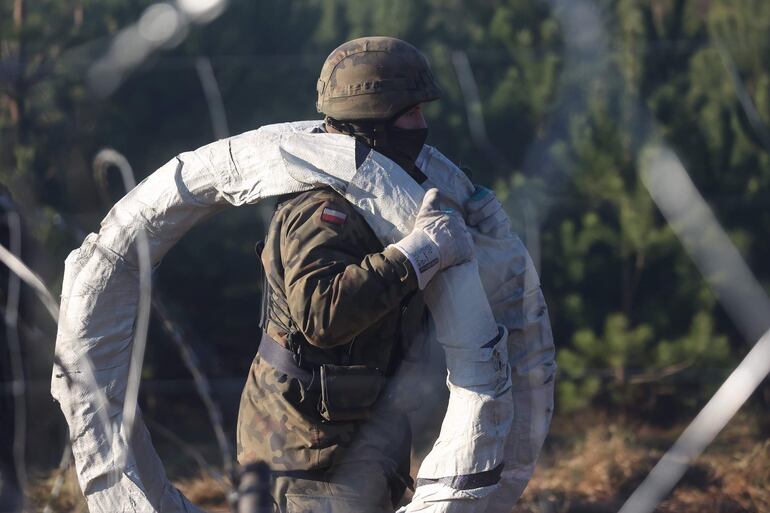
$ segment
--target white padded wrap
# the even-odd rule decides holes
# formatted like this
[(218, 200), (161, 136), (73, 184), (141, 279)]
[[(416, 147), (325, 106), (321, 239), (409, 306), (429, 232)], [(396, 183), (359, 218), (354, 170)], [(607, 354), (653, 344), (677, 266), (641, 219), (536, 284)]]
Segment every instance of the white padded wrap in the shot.
[[(66, 259), (56, 353), (62, 365), (53, 369), (52, 394), (59, 402), (69, 425), (79, 482), (92, 512), (174, 512), (199, 511), (169, 483), (139, 414), (131, 446), (119, 429), (139, 292), (136, 253), (137, 232), (145, 231), (149, 242), (151, 263), (155, 266), (179, 238), (198, 222), (223, 208), (254, 203), (268, 197), (328, 185), (342, 194), (360, 211), (385, 246), (409, 233), (424, 191), (398, 165), (373, 151), (358, 170), (355, 165), (354, 139), (340, 134), (308, 134), (318, 121), (270, 126), (225, 139), (173, 158), (120, 200), (103, 220), (99, 234), (92, 234)], [(426, 301), (437, 326), (437, 338), (446, 350), (449, 371), (450, 403), (439, 438), (420, 469), (419, 477), (438, 478), (489, 470), (508, 460), (500, 485), (474, 491), (430, 485), (419, 487), (409, 511), (509, 511), (526, 483), (550, 419), (553, 352), (546, 312), (536, 275), (525, 249), (515, 236), (499, 241), (473, 233), (478, 259), (437, 274), (426, 289)], [(432, 183), (461, 206), (474, 188), (461, 172), (436, 150), (425, 146), (418, 162)], [(107, 405), (102, 405), (85, 378), (84, 356), (92, 360), (95, 382), (107, 397)], [(490, 349), (481, 347), (496, 336), (498, 323), (509, 329), (507, 339)], [(112, 425), (104, 427), (97, 412), (104, 408)], [(117, 468), (117, 461), (127, 461), (125, 468)]]

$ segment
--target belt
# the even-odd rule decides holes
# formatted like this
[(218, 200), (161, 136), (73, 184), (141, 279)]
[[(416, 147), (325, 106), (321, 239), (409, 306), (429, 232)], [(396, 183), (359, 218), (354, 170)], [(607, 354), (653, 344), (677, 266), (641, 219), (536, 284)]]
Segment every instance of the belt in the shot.
[(263, 330), (261, 342), (258, 349), (258, 353), (263, 360), (277, 370), (291, 378), (295, 378), (308, 385), (312, 382), (316, 371), (297, 364), (297, 355), (287, 348), (280, 344), (265, 332)]

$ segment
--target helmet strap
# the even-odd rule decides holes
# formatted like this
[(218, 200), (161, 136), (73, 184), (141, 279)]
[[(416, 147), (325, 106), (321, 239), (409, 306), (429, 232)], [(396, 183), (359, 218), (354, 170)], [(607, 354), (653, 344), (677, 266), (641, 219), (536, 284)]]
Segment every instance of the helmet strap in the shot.
[(387, 143), (387, 134), (393, 120), (374, 120), (352, 121), (342, 121), (328, 116), (324, 119), (326, 124), (339, 132), (356, 138), (370, 147), (374, 147), (383, 145)]
[(409, 105), (400, 110), (390, 118), (384, 120), (380, 119), (352, 121), (341, 121), (329, 116), (325, 116), (325, 122), (330, 126), (336, 130), (360, 140), (369, 146), (374, 148), (379, 147), (385, 147), (388, 143), (388, 133), (393, 127), (397, 119), (402, 115), (412, 109), (415, 105)]

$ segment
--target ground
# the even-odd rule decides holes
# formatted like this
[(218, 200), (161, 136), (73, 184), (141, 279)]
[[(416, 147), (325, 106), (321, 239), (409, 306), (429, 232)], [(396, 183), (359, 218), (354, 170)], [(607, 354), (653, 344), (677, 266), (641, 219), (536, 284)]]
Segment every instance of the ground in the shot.
[[(674, 441), (684, 426), (662, 429), (637, 421), (626, 421), (593, 412), (576, 417), (562, 416), (555, 420), (547, 445), (532, 481), (513, 513), (616, 513), (624, 500), (643, 479), (662, 454)], [(656, 511), (662, 513), (770, 513), (770, 442), (760, 429), (757, 415), (741, 414), (733, 420), (706, 452), (690, 469), (674, 491)], [(203, 474), (175, 480), (176, 485), (191, 500), (211, 512), (228, 512), (223, 488), (216, 479)], [(86, 511), (73, 472), (69, 471), (59, 498), (52, 505), (52, 511), (62, 512)], [(43, 511), (56, 475), (47, 471), (34, 478), (29, 501), (29, 511)]]

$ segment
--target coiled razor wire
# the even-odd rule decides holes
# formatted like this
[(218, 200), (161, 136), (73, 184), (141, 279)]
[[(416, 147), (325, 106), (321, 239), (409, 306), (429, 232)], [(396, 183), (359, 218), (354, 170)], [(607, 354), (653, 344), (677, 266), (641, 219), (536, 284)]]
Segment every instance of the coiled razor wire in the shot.
[[(732, 394), (740, 392), (737, 396), (747, 398), (758, 383), (767, 372), (763, 366), (757, 364), (770, 362), (770, 337), (766, 332), (760, 339), (746, 358), (728, 379), (709, 403), (685, 432), (677, 443), (656, 467), (642, 486), (631, 498), (621, 511), (625, 513), (633, 511), (650, 511), (657, 503), (674, 485), (679, 476), (669, 470), (665, 472), (661, 471), (660, 467), (666, 468), (672, 465), (680, 465), (683, 469), (690, 460), (698, 455), (713, 438), (744, 401), (736, 401), (737, 397)], [(210, 398), (208, 383), (202, 373), (192, 371), (193, 368), (197, 369), (197, 363), (194, 354), (189, 346), (185, 346), (184, 339), (179, 331), (168, 326), (165, 319), (163, 324), (166, 329), (178, 335), (172, 337), (183, 355), (187, 354), (188, 358), (183, 357), (194, 378), (198, 392), (204, 400), (212, 420), (212, 425), (221, 427), (221, 415), (213, 402), (209, 403), (206, 397)], [(138, 375), (133, 385), (129, 384), (127, 391), (127, 402), (124, 408), (124, 427), (132, 426), (136, 410), (136, 395), (138, 391)], [(573, 7), (568, 6), (564, 0), (553, 0), (548, 3), (563, 14), (570, 11), (579, 11), (579, 18), (585, 21), (585, 14), (591, 10), (586, 8), (586, 2), (575, 2)], [(146, 322), (143, 328), (145, 339), (139, 348), (133, 347), (129, 374), (130, 378), (139, 374), (146, 340)], [(23, 279), (21, 272), (29, 270), (19, 261), (15, 261), (8, 256), (14, 256), (0, 245), (0, 259), (14, 271), (15, 275)], [(657, 495), (648, 493), (646, 497), (654, 497), (647, 504), (650, 509), (625, 509), (628, 508), (638, 507), (639, 503), (631, 500), (654, 488), (658, 487)], [(717, 417), (713, 417), (717, 408), (711, 405), (718, 404), (728, 398), (732, 407), (722, 411), (716, 411)], [(453, 56), (453, 62), (460, 78), (463, 67), (462, 56)], [(229, 456), (229, 449), (223, 449), (220, 438), (220, 434), (215, 426), (218, 441), (225, 461), (230, 462)], [(479, 131), (476, 121), (470, 123), (476, 136), (481, 135), (482, 147), (486, 130)], [(203, 84), (206, 71), (205, 65), (197, 67)], [(701, 436), (699, 443), (693, 443), (692, 437), (699, 433), (713, 436)], [(140, 275), (141, 277), (142, 260), (141, 256), (142, 250), (141, 239), (137, 243), (140, 256)], [(142, 282), (140, 277), (140, 285), (145, 282), (148, 287), (142, 287), (142, 291), (146, 291), (148, 297), (150, 290), (149, 280)], [(214, 122), (216, 134), (222, 130), (222, 125)], [(467, 80), (466, 87), (462, 87), (464, 96), (469, 93)], [(661, 487), (662, 477), (667, 481), (663, 485), (668, 486), (664, 491)], [(39, 292), (39, 289), (33, 284), (34, 280), (29, 281), (24, 280)], [(145, 265), (146, 274), (145, 278), (149, 278), (149, 265)], [(48, 303), (44, 301), (49, 312), (53, 311)], [(677, 454), (687, 454), (687, 458), (678, 457)], [(56, 309), (56, 305), (50, 297), (52, 306)], [(722, 419), (723, 423), (716, 422), (715, 418)], [(476, 111), (478, 108), (470, 108), (469, 113), (470, 118), (470, 111)], [(746, 107), (744, 99), (741, 99), (742, 105)], [(723, 50), (720, 46), (720, 55), (723, 56)], [(156, 312), (158, 302), (154, 301)], [(30, 271), (32, 278), (36, 276)], [(62, 458), (62, 466), (66, 459)], [(144, 240), (146, 250), (146, 236)], [(467, 65), (467, 56), (464, 61)], [(705, 427), (711, 428), (704, 431)], [(130, 391), (133, 396), (128, 395)], [(141, 234), (140, 239), (145, 235)], [(16, 264), (21, 264), (21, 268)], [(137, 328), (137, 333), (141, 332)], [(15, 271), (12, 265), (16, 267)], [(213, 404), (214, 408), (210, 408)]]
[[(207, 2), (197, 2), (189, 0), (179, 0), (174, 4), (160, 2), (150, 5), (144, 12), (138, 22), (123, 29), (113, 40), (109, 51), (89, 68), (88, 80), (92, 90), (102, 96), (108, 96), (116, 90), (125, 76), (133, 70), (159, 48), (176, 44), (186, 37), (190, 23), (208, 23), (220, 15), (227, 6), (226, 0), (211, 0)], [(147, 236), (141, 229), (136, 237), (139, 274), (139, 302), (130, 360), (121, 427), (130, 446), (137, 409), (138, 393), (144, 356), (151, 305), (151, 266)], [(103, 175), (109, 165), (115, 165), (120, 171), (126, 192), (133, 189), (136, 184), (132, 169), (124, 156), (111, 149), (99, 151), (94, 160), (94, 166), (98, 173)], [(224, 112), (220, 104), (212, 106), (219, 93), (210, 63), (200, 61), (198, 70), (214, 122), (215, 133), (227, 129), (223, 116), (215, 117), (215, 113)], [(125, 453), (117, 466), (121, 471), (127, 463)], [(209, 395), (202, 395), (208, 408), (211, 404)], [(219, 428), (214, 428), (221, 446)], [(199, 391), (206, 391), (205, 387), (197, 384)], [(212, 420), (218, 417), (210, 412)], [(225, 458), (229, 469), (229, 458)], [(229, 449), (222, 453), (229, 455)]]
[[(151, 296), (151, 265), (147, 235), (143, 230), (138, 230), (136, 241), (139, 281), (139, 299), (135, 324), (134, 337), (131, 351), (120, 432), (125, 433), (127, 443), (130, 447), (136, 416), (140, 381), (149, 324)], [(127, 160), (119, 153), (111, 149), (103, 149), (96, 156), (94, 160), (94, 169), (99, 170), (105, 170), (112, 164), (119, 169), (126, 191), (132, 190), (136, 185), (134, 174)], [(121, 454), (121, 459), (117, 463), (118, 472), (124, 471), (127, 464), (127, 452)]]
[[(12, 212), (7, 216), (10, 229), (12, 252), (0, 244), (0, 261), (10, 269), (8, 303), (6, 310), (6, 328), (9, 332), (9, 346), (11, 353), (16, 414), (14, 456), (21, 488), (26, 480), (24, 449), (25, 420), (23, 367), (20, 358), (20, 346), (16, 330), (18, 314), (19, 281), (23, 281), (33, 289), (55, 322), (67, 322), (59, 317), (58, 304), (43, 281), (18, 257), (20, 241), (20, 224), (18, 214)], [(226, 475), (231, 475), (233, 471), (232, 454), (227, 441), (223, 426), (221, 410), (213, 399), (210, 385), (198, 362), (193, 350), (185, 341), (180, 328), (172, 319), (161, 300), (157, 299), (153, 304), (161, 319), (163, 327), (179, 350), (184, 363), (192, 375), (198, 392), (207, 410), (222, 457), (223, 465)], [(150, 269), (146, 235), (140, 234), (144, 239), (144, 248), (138, 243), (140, 253), (144, 249), (145, 259), (139, 258), (140, 268), (145, 263), (145, 286), (140, 297), (140, 312), (146, 317), (141, 323), (137, 320), (137, 332), (135, 340), (140, 348), (133, 350), (129, 372), (129, 384), (133, 379), (132, 395), (127, 395), (127, 404), (124, 409), (123, 429), (133, 429), (138, 395), (138, 382), (140, 378), (149, 319), (150, 293), (149, 287)], [(119, 168), (128, 191), (136, 185), (130, 166), (124, 157), (113, 150), (102, 150), (95, 160), (95, 166), (102, 175), (110, 164)], [(71, 448), (68, 438), (58, 468), (56, 478), (44, 510), (50, 513), (52, 504), (60, 494), (67, 470), (71, 463)], [(84, 377), (102, 405), (106, 404), (104, 393), (96, 384), (91, 361), (86, 353)], [(98, 414), (107, 434), (112, 433), (111, 424), (104, 408), (97, 408)], [(55, 364), (61, 368), (58, 358), (54, 356)], [(140, 325), (144, 329), (139, 333)]]
[[(124, 412), (131, 411), (130, 420), (123, 418), (125, 428), (132, 428), (137, 407), (138, 389), (145, 349), (150, 307), (158, 314), (163, 328), (177, 348), (184, 364), (192, 375), (197, 391), (203, 402), (208, 414), (222, 458), (223, 466), (226, 475), (231, 476), (234, 470), (232, 454), (224, 431), (221, 410), (212, 395), (210, 383), (202, 370), (192, 347), (186, 342), (181, 329), (173, 320), (163, 302), (160, 298), (151, 299), (150, 278), (151, 268), (146, 233), (140, 231), (137, 248), (140, 253), (144, 252), (144, 258), (140, 258), (140, 307), (138, 316), (144, 314), (147, 318), (141, 323), (137, 320), (128, 379), (129, 384), (133, 383), (130, 396), (127, 388)], [(94, 160), (94, 171), (97, 181), (103, 188), (103, 192), (106, 196), (107, 172), (111, 165), (119, 169), (127, 192), (134, 188), (136, 183), (132, 169), (127, 159), (114, 149), (107, 148), (98, 152)], [(144, 283), (141, 278), (143, 264), (146, 276)], [(138, 350), (135, 344), (140, 344)], [(143, 246), (139, 243), (143, 239)]]

